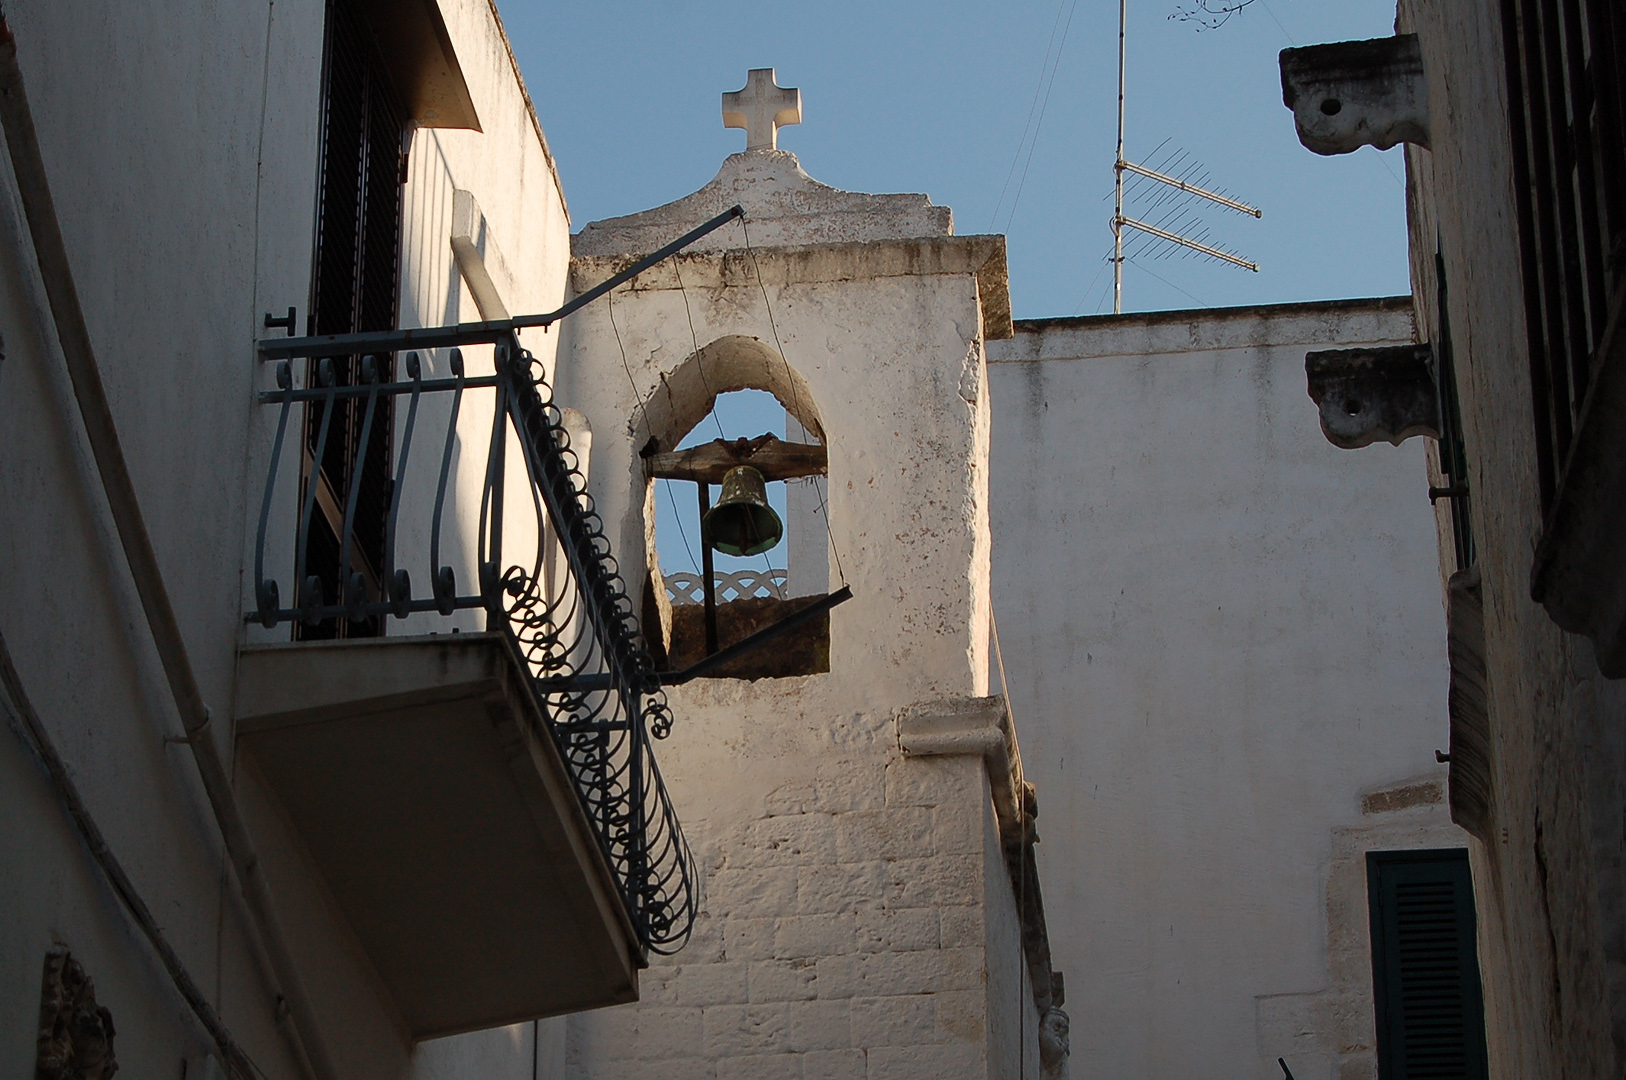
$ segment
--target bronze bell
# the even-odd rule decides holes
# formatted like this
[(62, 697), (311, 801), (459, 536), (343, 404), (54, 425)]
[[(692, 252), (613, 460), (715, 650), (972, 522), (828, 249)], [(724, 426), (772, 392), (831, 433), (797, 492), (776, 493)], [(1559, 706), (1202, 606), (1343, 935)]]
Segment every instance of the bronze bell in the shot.
[(768, 503), (764, 477), (760, 471), (750, 466), (735, 466), (724, 476), (719, 502), (706, 513), (702, 525), (706, 542), (719, 552), (734, 556), (751, 556), (765, 552), (777, 546), (783, 535), (783, 522)]

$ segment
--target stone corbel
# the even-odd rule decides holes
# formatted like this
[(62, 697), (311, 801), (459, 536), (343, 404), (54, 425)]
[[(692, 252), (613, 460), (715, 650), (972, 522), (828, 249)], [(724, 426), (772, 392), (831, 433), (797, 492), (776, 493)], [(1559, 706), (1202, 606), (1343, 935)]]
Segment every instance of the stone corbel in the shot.
[(1305, 356), (1309, 396), (1319, 407), (1322, 430), (1330, 442), (1343, 449), (1356, 449), (1380, 440), (1396, 445), (1418, 434), (1438, 439), (1440, 408), (1430, 345), (1419, 345), (1310, 352)]
[(1430, 140), (1427, 89), (1418, 35), (1409, 34), (1386, 38), (1284, 49), (1279, 56), (1284, 104), (1293, 111), (1300, 142), (1314, 153), (1328, 155), (1349, 153), (1369, 144), (1383, 151), (1403, 141), (1427, 148)]
[(905, 757), (960, 755), (974, 755), (984, 759), (1002, 839), (1008, 848), (1022, 840), (1022, 786), (1020, 756), (1008, 709), (1002, 696), (977, 698), (954, 698), (913, 705), (901, 711), (897, 719), (900, 747)]
[(1023, 779), (1019, 749), (1010, 712), (1004, 697), (954, 698), (917, 704), (897, 714), (898, 743), (905, 757), (972, 755), (981, 758), (988, 775), (1007, 868), (1022, 927), (1022, 943), (1041, 1029), (1041, 1080), (1066, 1080), (1069, 1018), (1063, 1009), (1064, 995), (1062, 975), (1052, 969), (1047, 928), (1033, 845), (1039, 840), (1032, 824), (1038, 813), (1036, 790)]

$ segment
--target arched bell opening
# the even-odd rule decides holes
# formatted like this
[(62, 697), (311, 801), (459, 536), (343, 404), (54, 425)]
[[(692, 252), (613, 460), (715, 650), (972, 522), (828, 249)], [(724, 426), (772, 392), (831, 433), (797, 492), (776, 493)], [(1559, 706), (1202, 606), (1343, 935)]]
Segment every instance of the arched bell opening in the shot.
[[(636, 436), (642, 451), (650, 574), (645, 588), (646, 627), (660, 627), (660, 640), (649, 642), (668, 669), (681, 670), (821, 600), (829, 588), (828, 534), (823, 486), (828, 465), (822, 424), (808, 384), (775, 351), (754, 338), (734, 336), (710, 343), (665, 377), (641, 412)], [(711, 677), (756, 678), (811, 674), (829, 671), (829, 614), (823, 613), (709, 673)]]

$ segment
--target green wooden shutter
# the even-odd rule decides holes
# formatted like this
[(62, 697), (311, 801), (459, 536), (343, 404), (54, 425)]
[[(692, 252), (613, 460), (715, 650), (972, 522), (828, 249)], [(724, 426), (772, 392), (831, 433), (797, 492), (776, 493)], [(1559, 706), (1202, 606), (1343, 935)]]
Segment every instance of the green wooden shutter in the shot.
[(1477, 958), (1474, 902), (1466, 849), (1412, 851), (1368, 852), (1367, 858), (1379, 1080), (1485, 1080), (1487, 1073), (1482, 995)]

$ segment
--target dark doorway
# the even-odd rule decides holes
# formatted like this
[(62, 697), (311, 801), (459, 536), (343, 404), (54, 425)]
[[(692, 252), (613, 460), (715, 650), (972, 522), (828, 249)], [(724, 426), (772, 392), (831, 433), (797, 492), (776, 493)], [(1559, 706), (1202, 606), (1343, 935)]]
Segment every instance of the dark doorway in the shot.
[[(320, 335), (394, 329), (397, 324), (405, 143), (404, 117), (371, 34), (347, 0), (328, 0), (324, 59), (317, 223), (308, 331)], [(324, 407), (315, 403), (306, 411), (302, 483), (317, 485), (304, 556), (305, 576), (319, 579), (325, 604), (343, 604), (343, 524), (351, 485), (360, 471), (349, 564), (369, 600), (379, 599), (384, 570), (385, 525), (390, 501), (393, 434), (392, 397), (381, 397), (363, 446), (365, 398), (337, 401), (319, 466), (315, 462)], [(382, 634), (382, 617), (355, 620), (340, 618), (295, 627), (299, 638), (363, 637)], [(360, 384), (369, 365), (380, 382), (393, 378), (393, 356), (334, 358), (333, 378), (339, 386)], [(317, 368), (313, 362), (309, 385), (317, 385)]]
[(1485, 1080), (1487, 1072), (1482, 992), (1477, 956), (1475, 910), (1467, 849), (1368, 852), (1367, 861), (1379, 1080)]

